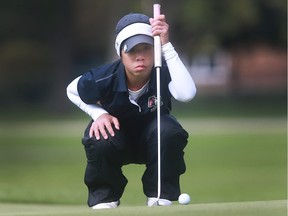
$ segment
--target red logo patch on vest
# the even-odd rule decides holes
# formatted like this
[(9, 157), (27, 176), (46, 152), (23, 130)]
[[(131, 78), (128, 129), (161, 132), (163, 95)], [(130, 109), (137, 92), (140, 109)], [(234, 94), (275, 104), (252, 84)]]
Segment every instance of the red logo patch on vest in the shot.
[[(157, 109), (157, 97), (154, 95), (148, 98), (148, 107), (152, 113), (154, 111)], [(161, 105), (163, 105), (163, 103), (161, 100)]]

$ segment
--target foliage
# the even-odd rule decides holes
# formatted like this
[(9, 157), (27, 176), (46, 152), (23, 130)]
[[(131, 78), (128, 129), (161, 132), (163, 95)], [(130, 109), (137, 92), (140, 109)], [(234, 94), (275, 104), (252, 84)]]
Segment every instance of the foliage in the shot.
[(20, 102), (29, 107), (33, 104), (44, 106), (50, 109), (63, 110), (67, 107), (65, 88), (68, 83), (74, 78), (92, 67), (114, 58), (115, 52), (113, 47), (114, 35), (114, 27), (119, 18), (128, 12), (142, 12), (152, 16), (152, 4), (159, 1), (162, 6), (162, 11), (167, 15), (167, 19), (171, 27), (171, 39), (181, 54), (190, 57), (199, 52), (211, 53), (216, 49), (230, 48), (236, 45), (248, 46), (252, 43), (267, 43), (286, 49), (286, 19), (287, 13), (285, 0), (244, 0), (240, 1), (234, 0), (179, 0), (176, 5), (174, 0), (157, 1), (147, 0), (136, 1), (126, 0), (119, 0), (116, 5), (114, 0), (91, 1), (87, 0), (75, 0), (71, 1), (65, 0), (25, 0), (6, 0), (1, 2), (0, 13), (1, 22), (0, 35), (0, 97), (7, 102), (7, 106), (13, 107)]
[(209, 53), (217, 49), (225, 47), (232, 47), (240, 43), (244, 46), (248, 46), (252, 43), (262, 42), (284, 47), (286, 43), (286, 18), (287, 14), (286, 7), (286, 2), (283, 0), (272, 1), (274, 0), (245, 0), (241, 1), (233, 0), (223, 0), (219, 1), (207, 0), (192, 0), (194, 1), (184, 0), (172, 7), (172, 1), (166, 1), (169, 13), (167, 15), (173, 14), (173, 24), (172, 29), (176, 29), (174, 36), (177, 43), (181, 44), (185, 53), (191, 55), (200, 51)]

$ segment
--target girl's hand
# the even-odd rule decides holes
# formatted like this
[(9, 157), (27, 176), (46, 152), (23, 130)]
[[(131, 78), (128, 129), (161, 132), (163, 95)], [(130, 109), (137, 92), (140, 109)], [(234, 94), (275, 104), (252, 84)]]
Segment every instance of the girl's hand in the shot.
[(155, 18), (150, 18), (150, 20), (149, 20), (152, 27), (152, 35), (155, 36), (159, 35), (161, 40), (161, 44), (163, 45), (169, 42), (169, 26), (166, 22), (165, 15), (162, 14), (160, 15), (154, 19)]
[(105, 113), (98, 117), (92, 124), (90, 128), (89, 136), (91, 137), (95, 136), (97, 140), (100, 140), (100, 135), (101, 135), (105, 138), (103, 139), (108, 139), (108, 137), (107, 130), (111, 136), (113, 136), (115, 135), (114, 131), (113, 126), (118, 130), (120, 129), (120, 125), (119, 122), (117, 118), (107, 113)]

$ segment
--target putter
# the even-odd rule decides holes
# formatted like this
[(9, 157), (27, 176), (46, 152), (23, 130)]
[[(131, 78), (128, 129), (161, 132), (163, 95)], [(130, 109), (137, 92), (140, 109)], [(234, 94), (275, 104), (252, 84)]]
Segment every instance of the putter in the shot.
[[(156, 69), (156, 75), (157, 95), (157, 129), (158, 159), (158, 181), (157, 190), (158, 188), (157, 199), (155, 205), (159, 205), (159, 201), (161, 193), (161, 144), (160, 117), (161, 101), (160, 86), (160, 69), (162, 65), (161, 52), (161, 43), (160, 36), (158, 36), (160, 35), (154, 36), (154, 66)], [(153, 7), (153, 14), (154, 18), (155, 18), (160, 15), (160, 4), (154, 4)]]

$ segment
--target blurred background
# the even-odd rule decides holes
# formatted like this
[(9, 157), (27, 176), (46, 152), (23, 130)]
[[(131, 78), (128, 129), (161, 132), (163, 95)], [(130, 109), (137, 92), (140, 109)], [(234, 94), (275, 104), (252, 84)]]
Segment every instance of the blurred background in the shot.
[[(198, 90), (199, 103), (204, 100), (203, 108), (211, 101), (215, 104), (211, 97), (223, 101), (232, 101), (248, 98), (252, 101), (262, 98), (261, 102), (271, 100), (281, 106), (277, 112), (286, 113), (287, 55), (287, 2), (283, 0), (192, 0), (180, 0), (176, 2), (172, 0), (159, 1), (145, 0), (42, 0), (2, 0), (0, 6), (1, 27), (0, 32), (0, 69), (1, 77), (0, 81), (1, 115), (22, 116), (29, 111), (35, 113), (44, 112), (55, 115), (72, 112), (76, 110), (66, 97), (66, 86), (75, 78), (91, 68), (115, 59), (116, 55), (114, 47), (114, 29), (117, 22), (122, 16), (130, 12), (140, 12), (152, 17), (152, 4), (156, 2), (162, 4), (162, 12), (166, 14), (170, 29), (171, 40), (195, 80)], [(209, 97), (208, 101), (203, 99)]]
[[(74, 79), (94, 67), (117, 59), (114, 47), (114, 28), (120, 18), (130, 12), (140, 12), (152, 17), (152, 4), (159, 2), (170, 26), (170, 39), (195, 81), (198, 91), (195, 99), (188, 103), (174, 103), (173, 113), (179, 120), (191, 135), (185, 153), (187, 170), (181, 181), (184, 191), (191, 195), (194, 203), (204, 203), (261, 200), (287, 200), (287, 0), (166, 0), (160, 1), (140, 0), (1, 0), (0, 7), (0, 182), (0, 202), (62, 203), (85, 204), (87, 194), (83, 179), (86, 161), (80, 138), (90, 118), (67, 99), (66, 87)], [(141, 185), (141, 176), (145, 167), (125, 166), (124, 172), (130, 181), (122, 201), (124, 205), (144, 205), (145, 201)]]

